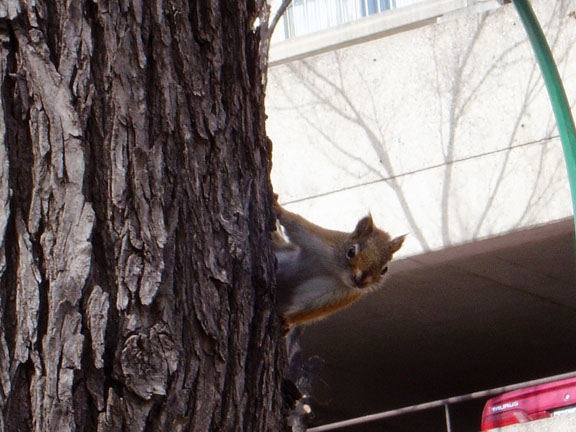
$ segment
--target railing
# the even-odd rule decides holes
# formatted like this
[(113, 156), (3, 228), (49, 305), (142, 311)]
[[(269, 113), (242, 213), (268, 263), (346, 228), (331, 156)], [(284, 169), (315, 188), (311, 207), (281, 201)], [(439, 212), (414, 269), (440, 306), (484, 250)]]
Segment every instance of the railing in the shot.
[(308, 432), (321, 432), (335, 430), (350, 426), (358, 425), (401, 415), (435, 408), (444, 407), (446, 422), (446, 428), (447, 432), (452, 432), (450, 416), (449, 406), (456, 403), (482, 398), (486, 398), (530, 386), (543, 384), (568, 378), (576, 377), (576, 371), (568, 373), (535, 380), (520, 383), (467, 394), (429, 402), (374, 414), (364, 416), (308, 429)]

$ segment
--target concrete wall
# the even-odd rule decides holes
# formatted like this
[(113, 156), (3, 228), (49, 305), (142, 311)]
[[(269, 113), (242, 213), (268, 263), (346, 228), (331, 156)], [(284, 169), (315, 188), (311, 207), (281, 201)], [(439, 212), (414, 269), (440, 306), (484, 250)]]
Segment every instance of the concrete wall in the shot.
[[(481, 14), (470, 10), (447, 15), (435, 23), (270, 68), (267, 94), (268, 132), (274, 144), (272, 181), (280, 199), (287, 207), (322, 225), (337, 229), (352, 230), (357, 220), (370, 210), (377, 224), (395, 235), (410, 233), (401, 254), (412, 255), (569, 217), (571, 206), (562, 150), (547, 93), (532, 51), (512, 3)], [(576, 0), (531, 0), (554, 52), (571, 104), (576, 98)]]

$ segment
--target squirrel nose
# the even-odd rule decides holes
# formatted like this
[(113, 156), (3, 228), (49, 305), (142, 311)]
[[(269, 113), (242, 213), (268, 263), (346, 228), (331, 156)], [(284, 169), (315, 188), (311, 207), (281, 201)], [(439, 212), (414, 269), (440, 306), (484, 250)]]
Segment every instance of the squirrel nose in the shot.
[(367, 274), (361, 271), (357, 271), (353, 276), (353, 279), (357, 287), (362, 288), (363, 288), (368, 284), (368, 280), (369, 278)]

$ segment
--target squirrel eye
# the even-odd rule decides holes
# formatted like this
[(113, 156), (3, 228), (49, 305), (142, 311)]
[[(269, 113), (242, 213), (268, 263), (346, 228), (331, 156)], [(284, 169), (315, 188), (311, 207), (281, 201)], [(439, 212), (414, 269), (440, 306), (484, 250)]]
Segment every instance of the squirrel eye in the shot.
[(388, 270), (388, 266), (385, 266), (381, 271), (381, 275), (385, 275), (386, 274)]
[(350, 248), (346, 253), (346, 255), (347, 259), (350, 259), (354, 257), (357, 253), (358, 245), (356, 244)]

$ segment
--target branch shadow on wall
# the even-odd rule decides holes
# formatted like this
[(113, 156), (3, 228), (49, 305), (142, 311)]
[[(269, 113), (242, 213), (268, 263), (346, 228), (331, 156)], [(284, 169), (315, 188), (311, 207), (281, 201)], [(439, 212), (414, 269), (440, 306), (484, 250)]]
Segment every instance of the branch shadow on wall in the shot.
[[(442, 164), (429, 166), (419, 170), (442, 169), (440, 213), (440, 231), (444, 248), (456, 243), (454, 234), (463, 230), (471, 241), (491, 233), (490, 222), (498, 219), (498, 199), (502, 199), (505, 180), (515, 169), (511, 161), (512, 152), (519, 147), (530, 145), (539, 146), (539, 154), (531, 184), (525, 186), (531, 191), (522, 205), (523, 210), (511, 230), (530, 223), (533, 216), (553, 199), (561, 174), (546, 176), (545, 171), (550, 154), (550, 145), (556, 142), (555, 123), (551, 113), (545, 120), (546, 128), (544, 136), (533, 142), (519, 142), (532, 102), (545, 91), (538, 67), (535, 62), (526, 76), (519, 77), (524, 88), (516, 116), (501, 146), (495, 151), (488, 152), (499, 156), (497, 166), (492, 170), (491, 193), (473, 220), (458, 217), (458, 207), (467, 204), (454, 199), (454, 169), (456, 164), (487, 155), (486, 153), (458, 158), (458, 150), (467, 144), (461, 136), (475, 104), (480, 103), (480, 92), (485, 91), (492, 75), (507, 70), (521, 60), (521, 50), (525, 50), (528, 43), (526, 39), (507, 45), (489, 62), (473, 61), (481, 58), (485, 33), (489, 30), (490, 12), (476, 19), (475, 28), (467, 40), (457, 41), (463, 45), (449, 53), (449, 59), (438, 48), (443, 29), (436, 26), (431, 30), (430, 45), (436, 73), (429, 81), (438, 96), (439, 130)], [(328, 74), (310, 61), (305, 60), (287, 65), (291, 81), (297, 81), (305, 88), (316, 106), (329, 111), (343, 122), (339, 127), (355, 128), (359, 139), (365, 138), (376, 155), (375, 160), (368, 160), (364, 155), (356, 154), (353, 147), (346, 147), (336, 139), (331, 129), (318, 114), (312, 114), (308, 107), (298, 103), (289, 87), (279, 79), (287, 103), (297, 111), (304, 124), (322, 138), (317, 145), (328, 161), (345, 173), (358, 179), (358, 184), (332, 190), (322, 194), (304, 198), (300, 201), (381, 182), (392, 190), (401, 208), (412, 237), (416, 239), (423, 252), (430, 251), (432, 238), (421, 229), (414, 212), (415, 202), (409, 200), (404, 192), (401, 179), (418, 171), (398, 172), (388, 153), (386, 131), (394, 117), (394, 111), (382, 115), (379, 105), (396, 106), (398, 101), (375, 100), (375, 92), (361, 70), (353, 70), (369, 98), (361, 100), (357, 97), (358, 90), (347, 78), (348, 69), (340, 51), (332, 52), (336, 73)], [(557, 29), (549, 41), (560, 65), (569, 57), (574, 45), (564, 43), (564, 52), (558, 52), (559, 42), (568, 36), (563, 30), (568, 27), (554, 21), (570, 18), (567, 3), (563, 1), (555, 3), (555, 9), (543, 27)], [(361, 175), (348, 169), (351, 163), (359, 164), (377, 179), (362, 183)], [(554, 173), (562, 173), (561, 166)], [(454, 40), (462, 36), (454, 34)], [(427, 186), (423, 184), (423, 194)]]

